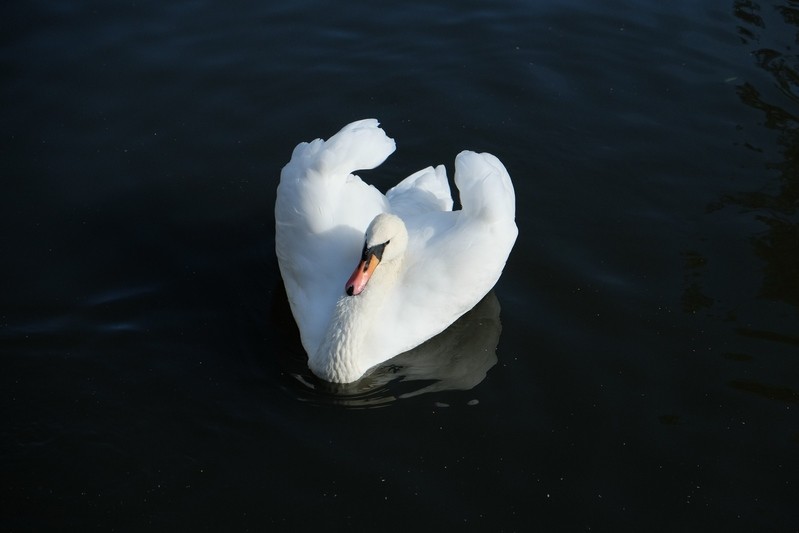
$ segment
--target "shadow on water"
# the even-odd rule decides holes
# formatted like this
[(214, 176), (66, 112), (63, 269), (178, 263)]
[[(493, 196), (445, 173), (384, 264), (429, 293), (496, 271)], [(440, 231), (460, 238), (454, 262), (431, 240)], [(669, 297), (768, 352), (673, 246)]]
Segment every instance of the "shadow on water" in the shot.
[(298, 332), (293, 320), (282, 285), (274, 291), (273, 318), (284, 329), (292, 328), (294, 334), (284, 336), (292, 339), (279, 349), (279, 357), (284, 373), (284, 386), (287, 392), (301, 401), (321, 405), (363, 408), (384, 407), (396, 401), (430, 393), (472, 389), (484, 380), (488, 372), (497, 362), (496, 350), (501, 332), (500, 303), (492, 290), (478, 304), (444, 331), (421, 345), (395, 357), (376, 367), (355, 383), (347, 384), (328, 383), (314, 376), (307, 367), (307, 357), (300, 343)]

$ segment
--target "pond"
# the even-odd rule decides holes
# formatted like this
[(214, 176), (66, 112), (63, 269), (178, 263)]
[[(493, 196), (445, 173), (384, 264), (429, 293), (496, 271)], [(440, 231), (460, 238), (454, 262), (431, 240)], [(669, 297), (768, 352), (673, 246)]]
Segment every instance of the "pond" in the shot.
[[(698, 2), (610, 1), (407, 2), (387, 7), (361, 1), (224, 4), (205, 0), (119, 3), (39, 0), (0, 7), (7, 29), (0, 40), (2, 149), (0, 354), (2, 358), (2, 530), (201, 531), (419, 530), (532, 531), (792, 531), (799, 527), (799, 214), (799, 7), (793, 0)], [(351, 388), (324, 384), (311, 375), (279, 273), (274, 248), (274, 201), (281, 169), (299, 142), (328, 137), (353, 120), (377, 117), (398, 149), (382, 166), (358, 175), (383, 190), (420, 168), (444, 163), (452, 177), (454, 157), (463, 149), (494, 153), (514, 179), (519, 236), (499, 283), (482, 303), (438, 339)]]

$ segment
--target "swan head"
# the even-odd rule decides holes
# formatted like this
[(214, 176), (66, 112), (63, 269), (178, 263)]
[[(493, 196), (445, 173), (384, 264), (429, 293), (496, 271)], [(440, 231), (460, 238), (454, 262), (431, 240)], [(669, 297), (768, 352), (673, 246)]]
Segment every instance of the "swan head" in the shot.
[(358, 295), (364, 290), (368, 282), (380, 264), (393, 264), (402, 258), (407, 247), (408, 241), (408, 234), (404, 222), (397, 216), (387, 213), (383, 213), (376, 216), (372, 221), (366, 231), (364, 246), (361, 258), (355, 270), (345, 286), (345, 292), (350, 296)]

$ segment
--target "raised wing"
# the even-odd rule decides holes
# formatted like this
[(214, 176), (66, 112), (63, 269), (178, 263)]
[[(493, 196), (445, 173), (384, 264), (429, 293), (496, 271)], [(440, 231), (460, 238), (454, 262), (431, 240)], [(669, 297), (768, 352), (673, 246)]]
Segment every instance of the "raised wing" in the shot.
[(389, 295), (380, 320), (372, 333), (370, 345), (378, 345), (381, 338), (395, 338), (401, 343), (390, 348), (400, 353), (439, 333), (481, 300), (495, 284), (500, 276), (518, 233), (515, 221), (515, 195), (508, 173), (500, 161), (492, 155), (465, 151), (457, 155), (455, 181), (460, 193), (463, 210), (444, 212), (429, 212), (406, 218), (410, 245), (405, 258), (404, 274), (393, 293)]
[(326, 141), (319, 139), (296, 146), (290, 161), (282, 170), (275, 208), (276, 230), (276, 253), (292, 311), (300, 330), (303, 345), (308, 353), (313, 353), (320, 343), (336, 301), (343, 292), (344, 285), (360, 254), (366, 227), (376, 215), (389, 210), (389, 204), (384, 195), (351, 173), (356, 170), (374, 168), (383, 162), (395, 149), (395, 143), (379, 128), (377, 120), (367, 119), (350, 124)]

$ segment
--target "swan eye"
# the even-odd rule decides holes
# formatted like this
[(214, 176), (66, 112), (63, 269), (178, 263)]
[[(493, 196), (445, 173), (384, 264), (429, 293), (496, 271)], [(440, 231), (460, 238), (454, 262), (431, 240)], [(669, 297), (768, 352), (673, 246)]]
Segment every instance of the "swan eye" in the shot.
[(375, 256), (378, 260), (382, 260), (383, 253), (386, 246), (390, 241), (390, 240), (384, 243), (368, 247), (365, 242), (362, 254), (361, 260), (368, 263), (370, 256)]
[(378, 260), (382, 260), (382, 256), (385, 248), (388, 243), (388, 240), (387, 242), (373, 247), (372, 250), (372, 255), (374, 255)]

